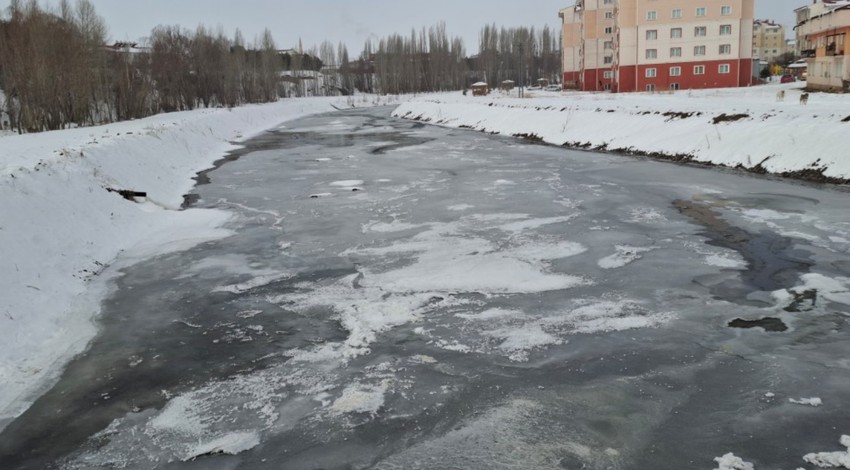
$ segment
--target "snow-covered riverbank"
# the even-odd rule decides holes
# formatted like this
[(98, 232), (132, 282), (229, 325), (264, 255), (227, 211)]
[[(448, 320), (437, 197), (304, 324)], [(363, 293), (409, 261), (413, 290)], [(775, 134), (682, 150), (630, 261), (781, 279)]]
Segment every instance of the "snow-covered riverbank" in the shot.
[[(164, 114), (141, 120), (96, 127), (0, 138), (0, 303), (0, 428), (25, 409), (70, 358), (83, 349), (96, 330), (92, 321), (108, 286), (108, 280), (119, 274), (120, 267), (150, 255), (189, 247), (203, 241), (227, 235), (227, 231), (219, 228), (230, 216), (226, 212), (196, 209), (179, 211), (184, 196), (194, 185), (193, 177), (249, 137), (291, 119), (347, 107), (397, 104), (396, 98), (319, 98), (287, 100), (273, 104)], [(147, 196), (134, 203), (107, 189), (147, 192)]]
[[(495, 92), (486, 97), (463, 96), (460, 92), (419, 97), (400, 106), (393, 115), (445, 126), (538, 139), (551, 144), (712, 164), (802, 178), (840, 182), (850, 179), (850, 161), (846, 148), (846, 137), (850, 127), (850, 95), (811, 94), (807, 106), (800, 105), (799, 99), (802, 92), (798, 83), (740, 89), (703, 90), (669, 93), (607, 94), (530, 92), (527, 99), (518, 99)], [(784, 91), (784, 100), (778, 101), (778, 91)]]

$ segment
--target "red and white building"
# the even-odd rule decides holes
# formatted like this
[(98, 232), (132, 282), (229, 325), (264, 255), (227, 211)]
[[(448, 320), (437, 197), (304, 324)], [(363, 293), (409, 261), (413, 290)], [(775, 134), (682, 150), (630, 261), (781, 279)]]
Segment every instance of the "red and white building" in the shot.
[(576, 0), (576, 4), (560, 11), (562, 27), (564, 87), (588, 91), (626, 92), (750, 86), (753, 81), (753, 41), (754, 0)]

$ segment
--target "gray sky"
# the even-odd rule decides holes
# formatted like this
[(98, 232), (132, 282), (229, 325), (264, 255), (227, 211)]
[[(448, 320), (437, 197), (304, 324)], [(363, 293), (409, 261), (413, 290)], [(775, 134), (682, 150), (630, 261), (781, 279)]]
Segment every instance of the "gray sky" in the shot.
[[(468, 53), (478, 52), (478, 31), (485, 24), (494, 23), (500, 26), (533, 26), (540, 28), (547, 24), (556, 31), (559, 26), (558, 10), (575, 2), (568, 0), (535, 0), (528, 3), (513, 0), (238, 0), (92, 0), (98, 13), (107, 21), (112, 40), (135, 40), (147, 36), (152, 28), (160, 24), (179, 25), (193, 30), (200, 23), (214, 27), (221, 25), (230, 37), (238, 27), (250, 41), (268, 26), (280, 48), (295, 47), (300, 37), (306, 49), (326, 39), (334, 43), (345, 42), (353, 56), (357, 56), (368, 38), (382, 37), (394, 32), (408, 34), (412, 28), (419, 28), (445, 21), (449, 35), (463, 37)], [(775, 20), (787, 26), (793, 26), (792, 10), (811, 0), (756, 0), (756, 17)], [(57, 0), (38, 0), (44, 5), (55, 5)], [(0, 5), (5, 12), (10, 0), (0, 0)]]

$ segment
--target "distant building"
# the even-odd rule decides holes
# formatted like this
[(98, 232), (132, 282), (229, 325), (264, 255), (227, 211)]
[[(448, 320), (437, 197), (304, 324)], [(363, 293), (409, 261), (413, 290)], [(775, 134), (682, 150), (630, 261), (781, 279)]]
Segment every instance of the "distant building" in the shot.
[(769, 20), (755, 20), (753, 30), (753, 57), (772, 62), (773, 62), (788, 51), (785, 34), (786, 34), (784, 26), (775, 23)]
[(841, 90), (850, 92), (850, 50), (847, 43), (847, 38), (850, 33), (850, 0), (843, 0), (825, 4), (825, 9), (819, 10), (819, 14), (811, 14), (797, 17), (805, 19), (797, 25), (798, 40), (804, 41), (803, 55), (807, 58), (807, 87), (814, 90), (837, 91)]
[(752, 43), (755, 0), (576, 0), (575, 4), (559, 12), (562, 22), (564, 87), (588, 91), (626, 92), (749, 86), (753, 76)]

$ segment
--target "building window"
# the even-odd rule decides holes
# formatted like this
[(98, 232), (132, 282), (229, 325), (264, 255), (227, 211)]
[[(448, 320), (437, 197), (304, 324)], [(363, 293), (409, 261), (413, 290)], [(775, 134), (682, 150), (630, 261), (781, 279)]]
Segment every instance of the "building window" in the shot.
[(682, 48), (680, 47), (672, 47), (670, 50), (670, 57), (681, 57), (682, 55)]
[(613, 0), (604, 0), (603, 3), (603, 4), (608, 5), (613, 4)]
[(682, 10), (680, 9), (673, 9), (672, 12), (672, 18), (675, 19), (682, 18)]
[(695, 65), (693, 71), (694, 75), (704, 75), (705, 73), (705, 66), (701, 65), (697, 65), (696, 67)]
[(671, 83), (670, 86), (670, 90), (679, 90), (680, 88), (680, 84), (678, 83)]
[(720, 64), (718, 70), (719, 73), (722, 74), (729, 74), (730, 72), (730, 65), (728, 64)]
[(603, 74), (603, 78), (606, 79), (612, 79), (613, 77), (613, 71), (609, 71), (611, 70), (607, 71), (604, 71)]
[(704, 7), (700, 7), (696, 8), (696, 16), (699, 17), (705, 17), (706, 15), (706, 8)]
[(648, 78), (655, 78), (657, 75), (657, 69), (655, 68), (647, 68), (645, 71), (645, 77)]
[(658, 36), (658, 34), (657, 30), (647, 30), (646, 33), (646, 39), (649, 40), (656, 40)]
[(613, 56), (605, 56), (603, 60), (603, 63), (606, 64), (612, 64), (613, 62)]
[(603, 86), (603, 90), (606, 91), (610, 91), (612, 90), (612, 86), (611, 83), (605, 83)]
[(732, 14), (732, 7), (730, 6), (722, 6), (721, 9), (721, 15), (726, 16), (728, 16)]
[(731, 45), (729, 44), (724, 44), (719, 46), (719, 52), (722, 56), (723, 55), (731, 54)]
[(608, 19), (613, 19), (614, 15), (612, 11), (608, 11), (606, 12), (605, 13), (605, 18)]
[(647, 11), (647, 20), (656, 20), (657, 18), (657, 12), (655, 11)]
[(614, 46), (613, 48), (614, 44), (613, 41), (605, 41), (604, 44), (604, 49), (609, 49), (613, 50)]
[(656, 90), (656, 86), (653, 84), (647, 84), (645, 88), (646, 91), (649, 92), (653, 92)]
[(669, 76), (673, 77), (677, 76), (681, 76), (681, 67), (679, 66), (674, 66), (669, 68)]
[(694, 49), (694, 56), (704, 56), (706, 53), (706, 47), (704, 46), (695, 46)]
[(694, 34), (695, 37), (705, 37), (707, 34), (707, 28), (704, 26), (697, 26), (699, 27), (695, 27)]
[(721, 25), (720, 28), (720, 35), (731, 35), (732, 33), (732, 25)]
[(613, 32), (613, 27), (609, 26), (610, 27), (605, 27), (604, 32), (606, 34), (612, 34)]
[(657, 49), (648, 49), (645, 51), (646, 59), (657, 59), (658, 54), (657, 53)]
[(682, 34), (683, 34), (682, 28), (672, 28), (671, 31), (671, 38), (682, 38)]

